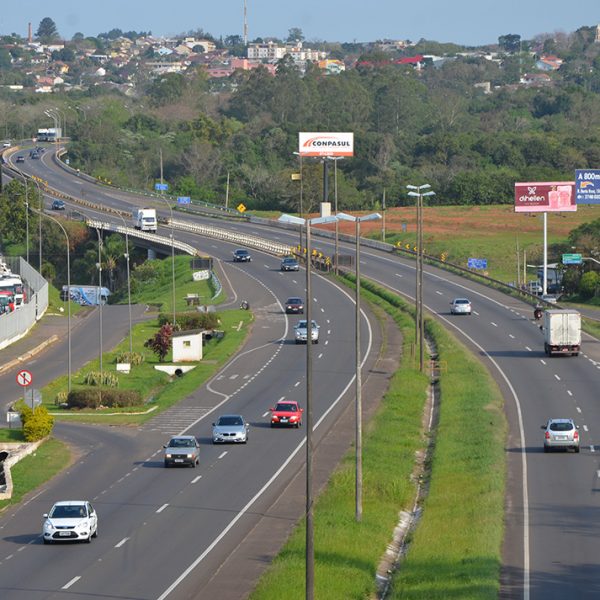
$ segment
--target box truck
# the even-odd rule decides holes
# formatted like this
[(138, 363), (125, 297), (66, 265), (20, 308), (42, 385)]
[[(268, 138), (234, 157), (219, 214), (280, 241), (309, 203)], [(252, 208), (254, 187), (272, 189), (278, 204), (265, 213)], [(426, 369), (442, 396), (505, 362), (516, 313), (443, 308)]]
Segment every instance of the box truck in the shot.
[(140, 209), (135, 209), (132, 214), (134, 228), (143, 231), (157, 232), (157, 223), (156, 210), (149, 208), (142, 208)]
[(71, 285), (70, 290), (70, 294), (68, 293), (69, 287), (63, 284), (60, 296), (61, 300), (66, 301), (70, 295), (71, 300), (83, 306), (93, 306), (107, 303), (108, 297), (111, 293), (109, 289), (104, 287), (100, 288), (97, 286), (89, 286)]
[(570, 309), (549, 309), (544, 312), (544, 323), (543, 327), (544, 339), (544, 347), (545, 353), (550, 356), (561, 354), (578, 356), (581, 343), (581, 317), (578, 311)]

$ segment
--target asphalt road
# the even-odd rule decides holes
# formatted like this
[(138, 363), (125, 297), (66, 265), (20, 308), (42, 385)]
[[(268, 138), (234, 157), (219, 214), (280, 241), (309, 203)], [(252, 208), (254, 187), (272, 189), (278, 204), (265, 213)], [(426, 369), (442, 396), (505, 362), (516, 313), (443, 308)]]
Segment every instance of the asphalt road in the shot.
[[(543, 352), (543, 340), (529, 305), (432, 267), (426, 267), (424, 301), (430, 311), (452, 331), (486, 363), (504, 393), (510, 430), (506, 448), (509, 481), (502, 585), (502, 597), (529, 598), (595, 598), (600, 596), (600, 574), (597, 558), (600, 554), (600, 540), (595, 525), (600, 507), (598, 454), (600, 418), (598, 403), (600, 359), (600, 343), (584, 335), (582, 356), (547, 358)], [(381, 283), (410, 298), (414, 295), (414, 263), (385, 253), (364, 249), (361, 253), (361, 269), (364, 276)], [(572, 416), (580, 427), (582, 454), (543, 453), (540, 427), (548, 417)], [(298, 234), (244, 223), (234, 223), (227, 228), (247, 233), (253, 233), (288, 243), (296, 243)], [(473, 301), (474, 313), (469, 317), (449, 315), (449, 303), (455, 296), (467, 296)], [(331, 253), (332, 243), (314, 236), (315, 245)], [(353, 254), (353, 246), (342, 244), (344, 254)], [(477, 423), (465, 423), (465, 430), (476, 427)], [(339, 317), (345, 309), (341, 306), (334, 311)], [(64, 177), (56, 174), (57, 187)], [(266, 269), (259, 277), (265, 282)], [(214, 242), (204, 242), (213, 248)]]

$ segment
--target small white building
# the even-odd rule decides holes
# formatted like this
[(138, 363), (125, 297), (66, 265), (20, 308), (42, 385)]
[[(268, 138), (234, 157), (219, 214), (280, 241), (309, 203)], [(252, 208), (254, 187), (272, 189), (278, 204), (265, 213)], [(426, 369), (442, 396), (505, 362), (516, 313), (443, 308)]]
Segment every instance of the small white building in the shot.
[(193, 362), (202, 360), (203, 354), (203, 334), (204, 330), (198, 329), (194, 330), (181, 331), (172, 333), (172, 341), (173, 363), (184, 362)]

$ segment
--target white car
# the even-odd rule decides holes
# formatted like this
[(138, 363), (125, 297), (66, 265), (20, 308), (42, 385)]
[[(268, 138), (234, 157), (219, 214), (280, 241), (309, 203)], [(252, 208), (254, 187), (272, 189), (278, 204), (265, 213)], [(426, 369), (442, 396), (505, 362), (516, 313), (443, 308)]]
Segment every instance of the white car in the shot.
[[(300, 320), (296, 325), (294, 329), (295, 333), (295, 344), (303, 343), (307, 343), (308, 333), (307, 320)], [(317, 344), (319, 343), (319, 325), (312, 319), (311, 336), (312, 343)]]
[(470, 300), (466, 298), (455, 298), (451, 303), (451, 308), (450, 310), (451, 314), (462, 314), (471, 315), (472, 309)]
[(59, 541), (71, 541), (84, 540), (90, 543), (92, 538), (98, 536), (98, 517), (96, 512), (89, 501), (81, 500), (63, 501), (55, 503), (50, 512), (43, 515), (44, 519), (42, 535), (44, 544)]

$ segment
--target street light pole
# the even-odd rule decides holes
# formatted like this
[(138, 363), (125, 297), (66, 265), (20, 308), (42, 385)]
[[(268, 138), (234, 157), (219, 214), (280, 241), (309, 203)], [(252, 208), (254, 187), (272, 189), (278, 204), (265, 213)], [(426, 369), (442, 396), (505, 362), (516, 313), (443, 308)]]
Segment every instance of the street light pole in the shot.
[[(39, 265), (38, 269), (41, 276), (42, 274), (42, 232), (41, 217), (38, 217), (38, 230), (39, 246), (38, 250), (39, 254)], [(40, 215), (45, 214), (43, 208), (43, 194), (39, 183), (37, 179), (31, 180), (34, 182), (38, 190), (39, 202), (39, 207), (38, 211)]]
[(416, 197), (417, 207), (417, 259), (416, 278), (415, 301), (416, 322), (415, 335), (415, 344), (419, 344), (419, 359), (420, 371), (423, 372), (424, 368), (424, 322), (423, 299), (423, 197), (436, 195), (434, 191), (423, 192), (431, 187), (428, 183), (420, 186), (406, 185), (407, 189), (412, 190), (407, 193), (410, 196)]
[(128, 237), (128, 230), (127, 225), (124, 218), (120, 212), (116, 212), (123, 222), (125, 230), (126, 252), (124, 256), (126, 259), (127, 283), (128, 295), (129, 328), (129, 352), (130, 354), (129, 359), (131, 362), (133, 353), (132, 346), (132, 326), (131, 303), (130, 275), (130, 257)]
[(332, 216), (319, 218), (305, 219), (289, 215), (283, 215), (279, 218), (280, 222), (306, 226), (306, 248), (307, 252), (306, 275), (306, 314), (307, 328), (306, 371), (306, 408), (305, 412), (306, 430), (306, 502), (305, 506), (306, 520), (305, 555), (305, 588), (306, 600), (313, 600), (314, 596), (314, 527), (312, 471), (313, 467), (313, 443), (312, 439), (313, 429), (312, 400), (312, 301), (311, 278), (311, 224), (328, 223), (334, 222), (338, 218)]
[[(66, 238), (67, 258), (67, 299), (68, 337), (68, 391), (71, 392), (72, 370), (71, 334), (71, 306), (70, 289), (71, 285), (70, 272), (70, 244), (68, 235), (64, 227), (58, 219), (40, 212), (39, 217), (44, 216), (51, 220), (59, 226)], [(37, 209), (31, 209), (35, 211)]]
[(99, 286), (98, 298), (99, 312), (99, 336), (100, 348), (99, 357), (101, 378), (103, 371), (103, 338), (102, 315), (102, 269), (101, 254), (102, 240), (100, 230), (96, 228), (98, 239), (98, 274)]
[(25, 188), (25, 195), (26, 217), (26, 261), (29, 265), (29, 217), (28, 186), (28, 182), (27, 178), (23, 172), (15, 165), (14, 169), (15, 168), (20, 175), (24, 182)]
[(355, 518), (358, 523), (362, 520), (363, 476), (362, 459), (362, 382), (361, 363), (362, 365), (360, 326), (361, 302), (360, 292), (361, 288), (360, 263), (360, 222), (381, 219), (381, 215), (377, 213), (357, 217), (344, 213), (340, 213), (336, 215), (339, 220), (355, 221), (355, 253), (356, 257), (355, 276), (356, 281), (355, 298), (355, 371), (356, 393), (355, 420)]

